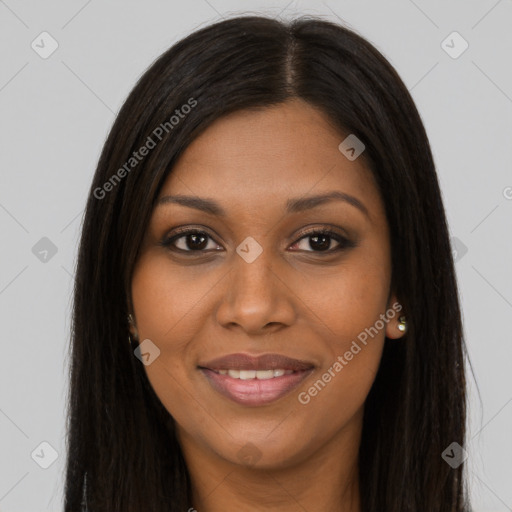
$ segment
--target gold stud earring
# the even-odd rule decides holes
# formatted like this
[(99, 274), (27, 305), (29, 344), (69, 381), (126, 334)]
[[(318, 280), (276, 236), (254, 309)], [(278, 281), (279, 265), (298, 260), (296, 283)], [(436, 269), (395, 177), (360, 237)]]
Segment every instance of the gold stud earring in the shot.
[(405, 333), (407, 329), (407, 325), (406, 316), (403, 315), (399, 317), (399, 321), (398, 328), (400, 331)]

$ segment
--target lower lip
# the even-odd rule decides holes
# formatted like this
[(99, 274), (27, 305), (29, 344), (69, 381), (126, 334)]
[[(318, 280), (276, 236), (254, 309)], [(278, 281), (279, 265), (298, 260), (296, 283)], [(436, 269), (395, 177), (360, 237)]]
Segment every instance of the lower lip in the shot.
[(302, 371), (298, 371), (290, 374), (263, 380), (255, 379), (246, 380), (236, 379), (215, 372), (209, 369), (201, 368), (201, 370), (215, 390), (239, 404), (249, 406), (258, 406), (267, 404), (276, 401), (290, 392), (312, 373), (313, 369)]

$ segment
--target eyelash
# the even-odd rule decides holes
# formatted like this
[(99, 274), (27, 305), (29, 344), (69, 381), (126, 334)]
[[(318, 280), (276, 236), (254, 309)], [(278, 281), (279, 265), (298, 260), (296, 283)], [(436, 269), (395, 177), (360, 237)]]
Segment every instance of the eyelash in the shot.
[[(333, 239), (340, 244), (337, 248), (320, 251), (310, 250), (304, 252), (315, 253), (322, 255), (328, 255), (355, 247), (356, 243), (337, 233), (327, 229), (316, 228), (307, 232), (303, 232), (300, 237), (291, 245), (294, 245), (306, 238), (318, 235), (326, 236)], [(204, 249), (196, 250), (188, 250), (180, 249), (172, 245), (176, 242), (176, 241), (191, 234), (205, 235), (216, 243), (214, 239), (206, 231), (197, 229), (182, 228), (177, 230), (177, 232), (170, 237), (165, 238), (158, 244), (174, 252), (185, 254), (189, 253), (192, 257), (193, 253), (200, 254), (206, 252), (211, 252)]]

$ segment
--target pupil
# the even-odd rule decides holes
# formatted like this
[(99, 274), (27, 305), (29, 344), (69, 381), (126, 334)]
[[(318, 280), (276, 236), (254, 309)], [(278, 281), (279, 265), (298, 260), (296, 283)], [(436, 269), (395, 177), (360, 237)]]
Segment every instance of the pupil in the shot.
[[(329, 248), (330, 242), (330, 237), (327, 235), (315, 235), (310, 237), (310, 247), (313, 249), (317, 249), (324, 250)], [(318, 245), (317, 243), (319, 239), (323, 241), (319, 243)], [(313, 243), (311, 242), (314, 241)], [(316, 246), (314, 245), (317, 244)]]
[[(204, 249), (204, 247), (208, 244), (204, 243), (206, 242), (206, 237), (202, 235), (198, 234), (189, 234), (187, 240), (187, 246), (191, 249)], [(200, 240), (199, 242), (197, 241)]]

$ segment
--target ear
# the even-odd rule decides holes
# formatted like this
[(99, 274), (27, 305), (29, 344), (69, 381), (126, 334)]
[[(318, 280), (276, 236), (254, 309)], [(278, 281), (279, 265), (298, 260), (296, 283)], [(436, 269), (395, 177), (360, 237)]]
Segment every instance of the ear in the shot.
[(398, 325), (400, 324), (399, 317), (405, 314), (403, 307), (396, 297), (394, 293), (390, 297), (388, 303), (386, 313), (389, 319), (386, 325), (385, 334), (387, 338), (394, 339), (398, 339), (404, 336), (405, 332), (399, 330)]

